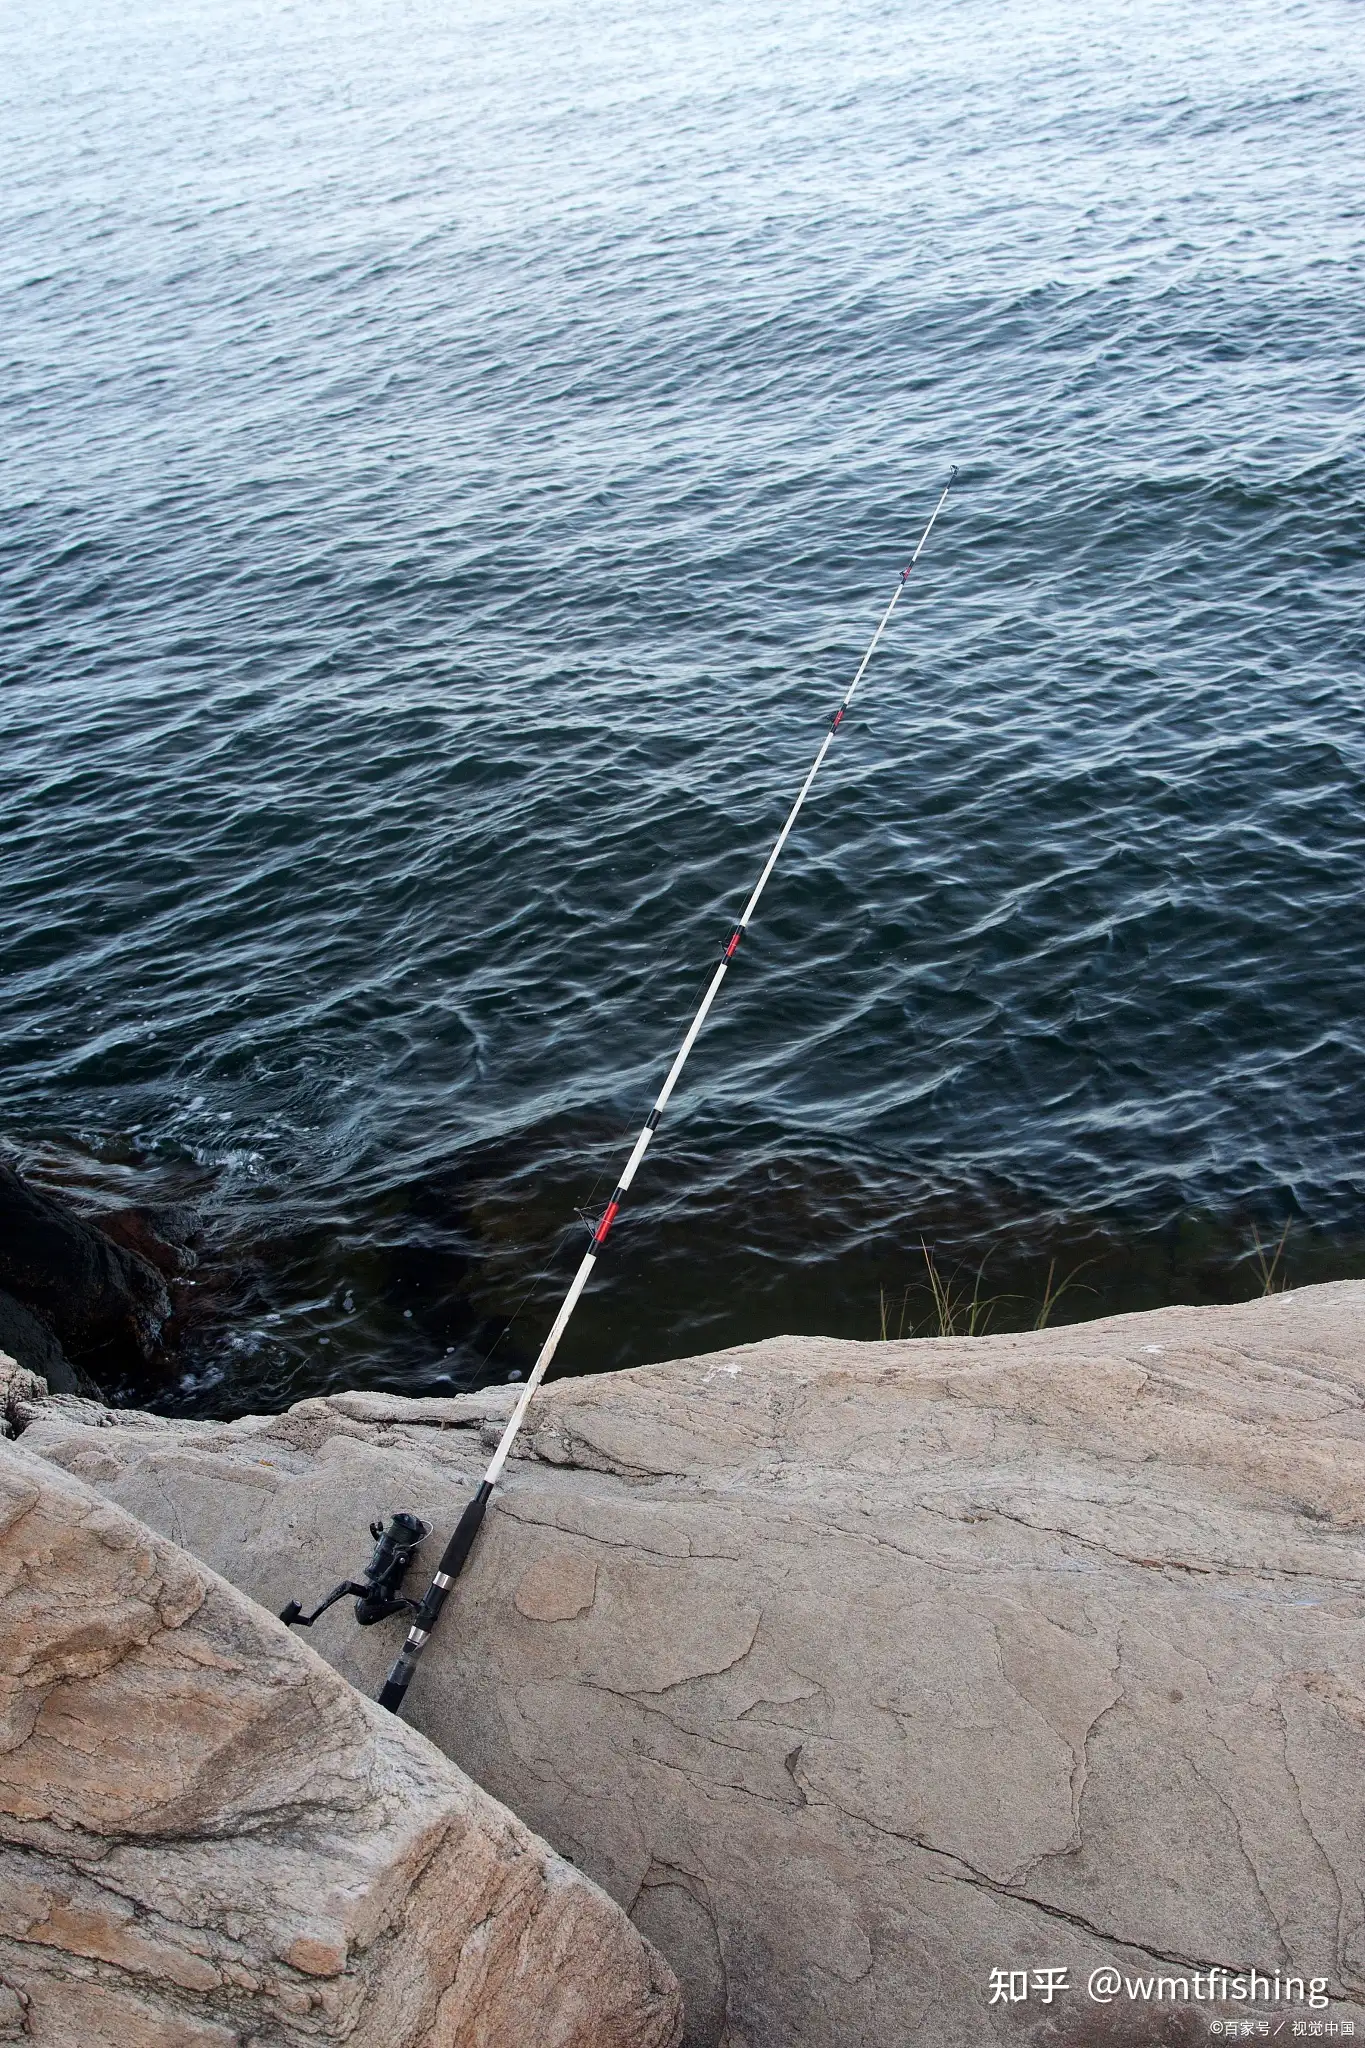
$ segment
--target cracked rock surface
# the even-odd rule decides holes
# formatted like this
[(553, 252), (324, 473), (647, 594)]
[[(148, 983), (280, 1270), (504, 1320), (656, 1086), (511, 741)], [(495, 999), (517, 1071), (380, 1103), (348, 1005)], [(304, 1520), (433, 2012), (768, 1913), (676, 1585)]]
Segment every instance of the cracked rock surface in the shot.
[[(848, 2048), (848, 2044), (1205, 2042), (1211, 2021), (1311, 2008), (1177, 1998), (1159, 2022), (1136, 1996), (1093, 2005), (1084, 1988), (1096, 1967), (1177, 1978), (1217, 1969), (1326, 1980), (1329, 2018), (1365, 2026), (1365, 1287), (1345, 1282), (1232, 1308), (1165, 1311), (1019, 1336), (875, 1345), (795, 1338), (547, 1388), (407, 1700), (410, 1720), (608, 1890), (677, 1970), (694, 2048)], [(365, 1563), (370, 1517), (406, 1507), (436, 1525), (414, 1580), (422, 1585), (480, 1470), (512, 1389), (447, 1401), (346, 1394), (230, 1425), (158, 1423), (63, 1400), (12, 1404), (23, 1443), (167, 1533), (268, 1606), (319, 1595)], [(313, 1631), (317, 1650), (371, 1694), (394, 1653), (400, 1624), (359, 1632), (343, 1607)], [(991, 1970), (1067, 1969), (1068, 1989), (992, 2005)]]
[(362, 2048), (497, 2048), (515, 2042), (569, 2048), (675, 2048), (681, 2023), (677, 1984), (618, 1908), (415, 1732), (371, 1705), (251, 1601), (77, 1478), (7, 1442), (0, 1460), (0, 2039), (57, 2048), (266, 2048), (345, 2041)]

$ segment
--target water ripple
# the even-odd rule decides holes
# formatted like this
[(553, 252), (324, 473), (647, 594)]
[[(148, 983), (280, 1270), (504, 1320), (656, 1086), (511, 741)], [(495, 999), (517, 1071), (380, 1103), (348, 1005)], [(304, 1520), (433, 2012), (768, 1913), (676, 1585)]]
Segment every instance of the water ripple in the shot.
[[(1031, 1321), (1050, 1261), (1084, 1271), (1062, 1313), (1252, 1291), (1255, 1240), (1291, 1219), (1294, 1277), (1362, 1270), (1365, 750), (1360, 717), (1363, 54), (1353, 13), (1328, 0), (1186, 9), (1151, 0), (1114, 17), (950, 0), (921, 32), (893, 34), (871, 5), (650, 13), (610, 0), (393, 6), (60, 5), (0, 22), (1, 417), (0, 626), (7, 795), (0, 906), (6, 1141), (31, 1168), (106, 1202), (180, 1186), (206, 1209), (230, 1285), (187, 1349), (183, 1406), (267, 1404), (343, 1380), (423, 1387), (530, 1357), (595, 1179), (612, 1173), (950, 459), (964, 475), (777, 877), (564, 1359), (579, 1370), (797, 1326), (872, 1335), (885, 1301), (922, 1314), (923, 1240), (988, 1275), (1001, 1320)], [(548, 1259), (522, 1321), (509, 1311)]]

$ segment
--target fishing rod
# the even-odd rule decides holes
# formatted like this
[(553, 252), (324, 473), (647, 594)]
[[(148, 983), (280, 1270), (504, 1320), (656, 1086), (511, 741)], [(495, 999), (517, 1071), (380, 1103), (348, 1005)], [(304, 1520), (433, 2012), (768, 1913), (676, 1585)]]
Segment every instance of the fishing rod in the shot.
[(955, 464), (911, 558), (905, 568), (819, 749), (742, 914), (725, 941), (720, 960), (598, 1224), (476, 1492), (464, 1510), (424, 1598), (413, 1617), (406, 1641), (379, 1694), (379, 1704), (397, 1713), (445, 1603), (473, 1548), (494, 1488), (525, 1421), (531, 1400), (547, 1371), (727, 973), (789, 835), (959, 472)]

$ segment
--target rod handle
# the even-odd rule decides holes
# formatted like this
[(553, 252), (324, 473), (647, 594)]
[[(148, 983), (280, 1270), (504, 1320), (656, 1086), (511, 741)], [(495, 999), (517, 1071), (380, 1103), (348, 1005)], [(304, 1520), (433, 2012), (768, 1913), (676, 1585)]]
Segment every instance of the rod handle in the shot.
[(394, 1714), (398, 1713), (416, 1667), (416, 1656), (404, 1649), (389, 1673), (378, 1697), (378, 1705)]
[(486, 1479), (467, 1505), (443, 1553), (437, 1573), (413, 1619), (405, 1646), (389, 1673), (379, 1695), (379, 1704), (394, 1714), (399, 1710), (421, 1655), (447, 1597), (466, 1562), (480, 1530), (493, 1488)]
[(482, 1525), (493, 1487), (485, 1480), (466, 1507), (443, 1552), (437, 1572), (413, 1620), (413, 1629), (430, 1632), (455, 1581), (461, 1574)]

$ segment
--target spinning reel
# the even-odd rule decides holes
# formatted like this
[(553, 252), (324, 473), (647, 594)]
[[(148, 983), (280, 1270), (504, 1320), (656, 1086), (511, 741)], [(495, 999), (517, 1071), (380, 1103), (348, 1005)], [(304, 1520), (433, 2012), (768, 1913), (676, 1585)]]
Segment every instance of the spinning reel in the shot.
[(412, 1513), (394, 1513), (386, 1526), (378, 1519), (369, 1525), (377, 1546), (363, 1574), (363, 1582), (347, 1580), (336, 1586), (311, 1613), (304, 1614), (298, 1601), (290, 1601), (278, 1616), (284, 1624), (311, 1627), (330, 1606), (350, 1594), (356, 1595), (355, 1618), (365, 1628), (394, 1614), (415, 1609), (419, 1603), (403, 1596), (398, 1589), (423, 1540), (430, 1532), (430, 1526)]

